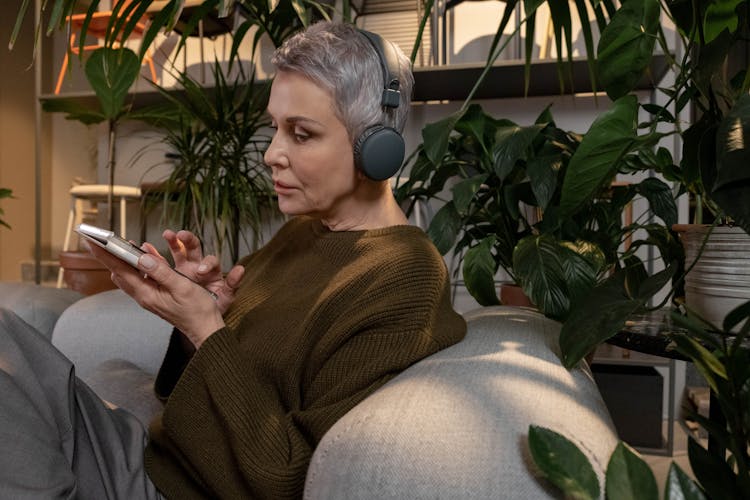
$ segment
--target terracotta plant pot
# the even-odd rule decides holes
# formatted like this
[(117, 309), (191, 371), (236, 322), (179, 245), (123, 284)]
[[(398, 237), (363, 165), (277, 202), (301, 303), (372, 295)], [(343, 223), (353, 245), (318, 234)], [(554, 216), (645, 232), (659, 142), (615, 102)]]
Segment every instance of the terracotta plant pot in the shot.
[(512, 283), (504, 283), (500, 285), (500, 300), (503, 305), (516, 306), (521, 306), (535, 308), (537, 307), (535, 306), (526, 295), (521, 287)]
[(80, 251), (64, 251), (59, 254), (60, 264), (63, 269), (63, 279), (69, 288), (85, 295), (92, 295), (104, 291), (116, 288), (111, 279), (111, 272), (89, 253)]

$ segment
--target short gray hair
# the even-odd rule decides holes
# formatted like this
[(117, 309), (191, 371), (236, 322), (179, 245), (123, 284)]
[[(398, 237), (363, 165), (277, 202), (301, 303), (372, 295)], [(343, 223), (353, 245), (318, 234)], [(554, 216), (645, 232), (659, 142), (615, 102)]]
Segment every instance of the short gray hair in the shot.
[(353, 142), (367, 127), (382, 124), (402, 132), (408, 115), (414, 79), (412, 74), (410, 61), (396, 45), (392, 44), (398, 56), (399, 65), (400, 103), (397, 108), (384, 108), (381, 104), (384, 82), (383, 69), (376, 48), (350, 23), (320, 21), (287, 39), (274, 53), (272, 61), (277, 70), (296, 72), (308, 78), (330, 93), (334, 102), (336, 115), (343, 122)]

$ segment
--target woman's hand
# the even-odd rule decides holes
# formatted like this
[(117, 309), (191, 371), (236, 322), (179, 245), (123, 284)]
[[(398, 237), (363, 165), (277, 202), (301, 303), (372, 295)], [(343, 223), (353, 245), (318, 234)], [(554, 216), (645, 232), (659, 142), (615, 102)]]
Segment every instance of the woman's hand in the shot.
[(224, 326), (222, 315), (217, 303), (204, 288), (175, 272), (164, 259), (148, 249), (144, 248), (147, 253), (139, 258), (138, 270), (96, 245), (87, 245), (94, 256), (110, 269), (113, 283), (136, 300), (139, 305), (164, 319), (179, 329), (197, 349), (212, 334)]
[[(170, 230), (165, 230), (162, 235), (167, 242), (175, 263), (175, 269), (217, 295), (216, 301), (222, 315), (234, 300), (236, 290), (239, 285), (244, 273), (244, 266), (234, 266), (225, 277), (222, 275), (220, 263), (216, 256), (211, 255), (203, 257), (200, 239), (190, 232), (183, 229), (176, 233)], [(159, 256), (158, 252), (150, 243), (144, 243), (143, 249), (149, 253)]]

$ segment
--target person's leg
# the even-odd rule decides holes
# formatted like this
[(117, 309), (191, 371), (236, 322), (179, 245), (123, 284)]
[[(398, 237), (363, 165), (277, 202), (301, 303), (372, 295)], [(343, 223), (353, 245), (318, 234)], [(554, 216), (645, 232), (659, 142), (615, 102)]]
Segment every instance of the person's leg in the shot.
[(146, 431), (135, 417), (122, 410), (110, 410), (88, 387), (75, 377), (72, 364), (40, 334), (12, 313), (0, 309), (0, 440), (3, 444), (0, 454), (0, 498), (113, 498), (148, 499), (160, 497), (143, 469), (143, 451), (146, 440)]

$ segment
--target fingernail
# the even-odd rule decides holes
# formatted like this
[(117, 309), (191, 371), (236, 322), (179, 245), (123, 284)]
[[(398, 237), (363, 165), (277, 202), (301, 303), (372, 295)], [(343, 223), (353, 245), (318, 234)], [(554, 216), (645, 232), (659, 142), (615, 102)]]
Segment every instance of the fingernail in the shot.
[(157, 264), (156, 260), (151, 255), (147, 254), (140, 257), (139, 262), (140, 266), (146, 270), (150, 270), (155, 268)]
[(198, 268), (198, 272), (205, 272), (208, 268), (208, 266), (204, 264), (200, 264)]

